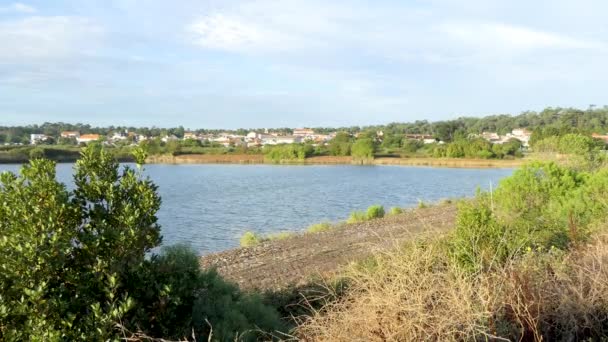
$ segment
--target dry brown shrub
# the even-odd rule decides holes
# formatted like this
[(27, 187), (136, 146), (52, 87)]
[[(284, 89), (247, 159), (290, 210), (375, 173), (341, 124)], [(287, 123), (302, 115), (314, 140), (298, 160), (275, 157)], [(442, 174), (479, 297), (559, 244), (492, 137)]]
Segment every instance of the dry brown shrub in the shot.
[(459, 340), (475, 338), (480, 332), (478, 322), (490, 317), (490, 313), (483, 310), (485, 304), (478, 299), (483, 297), (476, 294), (479, 287), (469, 280), (469, 276), (452, 266), (443, 252), (442, 246), (435, 242), (411, 243), (399, 252), (389, 253), (376, 256), (372, 265), (365, 268), (354, 266), (347, 271), (347, 278), (350, 282), (351, 292), (345, 299), (330, 305), (304, 322), (298, 330), (298, 335), (307, 340), (330, 341), (385, 341), (408, 340)]
[(601, 337), (608, 333), (608, 235), (603, 235), (594, 239), (590, 244), (579, 246), (566, 255), (559, 255), (531, 253), (522, 259), (512, 263), (499, 272), (488, 276), (487, 284), (496, 284), (492, 300), (493, 324), (488, 327), (493, 332), (513, 339), (531, 341), (571, 341)]
[(453, 264), (447, 255), (441, 240), (412, 243), (398, 251), (376, 256), (368, 267), (352, 266), (347, 273), (351, 291), (343, 299), (332, 303), (303, 321), (296, 332), (301, 340), (314, 341), (457, 341), (480, 340), (549, 341), (557, 340), (570, 341), (601, 337), (608, 332), (608, 235), (603, 235), (584, 246), (578, 246), (570, 253), (548, 252), (532, 252), (490, 273), (466, 274)]

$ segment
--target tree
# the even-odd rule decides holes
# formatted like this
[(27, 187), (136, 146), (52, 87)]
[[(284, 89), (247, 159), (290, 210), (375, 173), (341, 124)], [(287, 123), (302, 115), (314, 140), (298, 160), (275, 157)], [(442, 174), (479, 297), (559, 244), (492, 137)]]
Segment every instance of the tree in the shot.
[(35, 159), (23, 168), (19, 176), (4, 172), (0, 177), (0, 238), (0, 338), (7, 340), (29, 340), (33, 337), (43, 340), (105, 340), (114, 335), (114, 323), (131, 308), (132, 302), (125, 294), (118, 296), (119, 289), (126, 274), (142, 265), (146, 253), (160, 243), (160, 230), (155, 218), (161, 202), (156, 187), (149, 179), (141, 179), (140, 172), (126, 167), (120, 172), (118, 162), (98, 146), (94, 145), (83, 149), (82, 158), (76, 163), (74, 179), (75, 189), (72, 193), (55, 179), (55, 164), (49, 160)]
[(331, 155), (338, 156), (346, 156), (351, 154), (351, 150), (352, 140), (351, 136), (346, 132), (339, 132), (329, 143), (329, 151)]
[(97, 143), (83, 149), (75, 168), (74, 190), (70, 191), (55, 179), (55, 163), (42, 159), (33, 159), (16, 175), (9, 172), (0, 174), (0, 294), (0, 340), (15, 341), (105, 341), (122, 339), (128, 332), (116, 330), (118, 322), (131, 332), (142, 329), (144, 333), (181, 340), (194, 332), (197, 340), (207, 340), (213, 326), (213, 340), (230, 341), (238, 340), (257, 341), (262, 331), (286, 330), (274, 309), (264, 304), (260, 298), (240, 291), (237, 286), (226, 282), (214, 270), (202, 271), (196, 253), (182, 247), (167, 248), (159, 255), (149, 253), (162, 242), (156, 215), (161, 202), (156, 186), (148, 178), (143, 178), (141, 165), (148, 154), (141, 148), (133, 150), (138, 169), (120, 167), (113, 157)]
[(375, 150), (375, 144), (373, 140), (368, 138), (361, 139), (357, 139), (355, 143), (353, 144), (352, 149), (352, 157), (359, 159), (373, 159)]

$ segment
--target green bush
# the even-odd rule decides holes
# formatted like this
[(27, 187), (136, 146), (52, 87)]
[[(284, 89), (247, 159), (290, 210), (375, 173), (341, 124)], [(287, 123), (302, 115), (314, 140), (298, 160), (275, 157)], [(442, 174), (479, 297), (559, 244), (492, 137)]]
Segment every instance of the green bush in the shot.
[[(197, 340), (206, 340), (213, 329), (213, 340), (226, 341), (233, 341), (238, 337), (238, 341), (256, 341), (267, 333), (286, 330), (275, 309), (263, 304), (259, 297), (241, 292), (238, 287), (223, 280), (214, 270), (206, 271), (201, 270), (198, 257), (195, 252), (185, 245), (164, 247), (160, 255), (154, 255), (146, 265), (129, 279), (135, 307), (123, 320), (130, 330), (141, 330), (150, 336), (161, 336), (167, 339), (179, 340), (192, 337), (193, 331)], [(145, 285), (145, 290), (137, 289), (140, 285)]]
[(322, 222), (324, 223), (320, 223), (309, 226), (306, 231), (309, 233), (315, 233), (327, 231), (332, 229), (332, 225), (331, 224), (327, 222)]
[(604, 170), (590, 173), (577, 171), (551, 163), (533, 163), (518, 170), (510, 177), (504, 179), (494, 193), (478, 193), (475, 200), (470, 203), (464, 202), (460, 204), (451, 250), (455, 258), (468, 270), (475, 271), (497, 265), (529, 248), (534, 249), (567, 249), (573, 243), (584, 241), (589, 234), (591, 225), (602, 221), (608, 212), (608, 202), (604, 195), (608, 189), (608, 171)]
[(240, 239), (240, 246), (244, 247), (248, 247), (256, 245), (266, 240), (261, 236), (253, 232), (249, 231), (248, 231), (244, 233)]
[(373, 140), (369, 138), (361, 138), (356, 140), (354, 144), (352, 145), (352, 149), (351, 153), (354, 159), (363, 160), (373, 159), (375, 150), (375, 144)]
[(361, 211), (352, 211), (350, 215), (346, 222), (349, 224), (363, 222), (368, 220), (368, 217), (366, 213)]
[(147, 252), (160, 243), (160, 236), (155, 214), (160, 206), (160, 199), (156, 192), (156, 187), (150, 180), (140, 179), (140, 173), (130, 168), (119, 170), (119, 166), (105, 150), (91, 147), (83, 150), (81, 159), (76, 163), (74, 178), (75, 188), (71, 193), (55, 177), (55, 164), (47, 160), (35, 159), (23, 167), (19, 176), (4, 172), (0, 177), (0, 241), (0, 336), (6, 340), (82, 340), (105, 340), (115, 336), (114, 326), (133, 305), (133, 301), (121, 287), (128, 273), (142, 266)]
[(368, 219), (373, 219), (380, 218), (384, 217), (385, 213), (384, 207), (380, 205), (373, 205), (369, 207), (368, 208), (366, 214)]
[(312, 155), (314, 151), (314, 147), (308, 144), (280, 144), (282, 145), (270, 146), (264, 146), (263, 151), (266, 159), (276, 163), (288, 161), (302, 161), (306, 158)]
[[(210, 332), (208, 322), (213, 326), (213, 340), (231, 341), (235, 339), (257, 340), (260, 336), (259, 330), (271, 331), (283, 329), (275, 311), (261, 303), (259, 298), (240, 292), (236, 286), (225, 282), (213, 271), (201, 272), (197, 255), (184, 247), (166, 248), (160, 255), (148, 254), (162, 241), (156, 215), (160, 205), (157, 187), (148, 179), (142, 178), (141, 164), (137, 170), (127, 167), (121, 168), (109, 152), (94, 144), (84, 149), (74, 171), (74, 190), (70, 191), (56, 179), (54, 162), (36, 158), (23, 167), (19, 175), (4, 172), (0, 176), (0, 302), (0, 339), (10, 341), (118, 340), (136, 331), (153, 337), (189, 338), (194, 330), (197, 340), (206, 340)], [(140, 150), (134, 158), (141, 163), (147, 154)]]
[(45, 154), (45, 152), (43, 148), (37, 147), (30, 150), (29, 154), (29, 158), (32, 159), (37, 159), (44, 158)]
[(399, 207), (391, 207), (388, 214), (391, 216), (401, 214), (403, 213), (403, 209)]
[(328, 149), (330, 154), (334, 156), (347, 156), (351, 154), (352, 139), (349, 133), (345, 132), (338, 132), (334, 138), (328, 143)]

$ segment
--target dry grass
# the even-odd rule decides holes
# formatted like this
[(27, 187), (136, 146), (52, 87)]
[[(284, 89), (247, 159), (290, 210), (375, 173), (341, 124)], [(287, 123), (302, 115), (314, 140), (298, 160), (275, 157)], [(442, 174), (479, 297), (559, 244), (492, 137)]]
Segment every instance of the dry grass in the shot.
[(366, 266), (354, 266), (347, 272), (351, 290), (343, 299), (330, 304), (303, 320), (296, 332), (301, 339), (311, 341), (453, 341), (474, 340), (569, 341), (600, 337), (608, 332), (608, 235), (602, 235), (586, 246), (579, 246), (569, 253), (549, 252), (532, 252), (491, 273), (466, 274), (453, 264), (445, 252), (441, 238), (410, 244), (397, 252), (378, 255)]

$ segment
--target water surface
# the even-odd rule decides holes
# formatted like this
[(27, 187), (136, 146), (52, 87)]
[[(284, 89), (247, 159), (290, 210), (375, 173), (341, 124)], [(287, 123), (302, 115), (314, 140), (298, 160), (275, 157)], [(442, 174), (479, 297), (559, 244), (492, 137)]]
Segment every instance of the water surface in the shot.
[[(282, 231), (302, 231), (310, 224), (326, 220), (333, 221), (344, 220), (352, 210), (362, 210), (373, 204), (381, 204), (388, 208), (392, 206), (414, 206), (421, 200), (432, 202), (445, 198), (472, 196), (478, 186), (487, 190), (491, 184), (496, 185), (500, 179), (511, 174), (512, 169), (468, 169), (392, 166), (358, 166), (348, 165), (326, 166), (313, 165), (301, 166), (251, 165), (168, 165), (155, 164), (146, 166), (146, 172), (158, 186), (163, 202), (158, 214), (164, 238), (164, 244), (189, 243), (201, 254), (223, 250), (238, 246), (238, 239), (247, 229), (263, 234)], [(73, 164), (58, 164), (57, 172), (60, 181), (70, 184)], [(19, 167), (15, 165), (0, 165), (0, 170), (16, 171)]]

